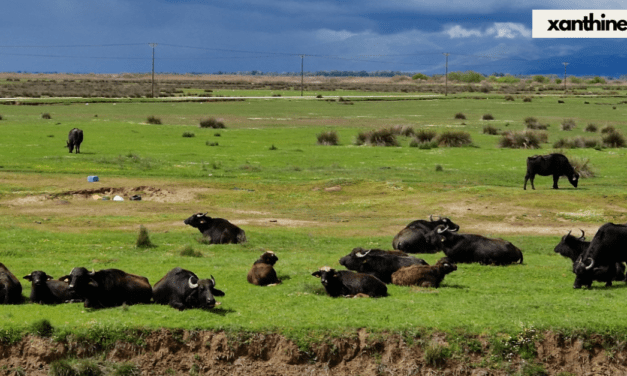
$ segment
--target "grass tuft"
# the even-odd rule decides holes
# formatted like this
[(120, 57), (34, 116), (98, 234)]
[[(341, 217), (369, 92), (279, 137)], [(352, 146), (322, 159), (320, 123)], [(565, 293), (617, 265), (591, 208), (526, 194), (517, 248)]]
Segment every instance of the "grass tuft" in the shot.
[(217, 120), (214, 118), (208, 118), (200, 121), (199, 125), (201, 128), (205, 128), (222, 129), (226, 128), (225, 124), (221, 121)]
[(384, 128), (379, 130), (366, 132), (360, 132), (357, 137), (355, 143), (357, 145), (387, 146), (398, 146), (400, 145), (396, 138), (395, 134), (392, 130), (388, 128)]
[(158, 125), (162, 124), (161, 119), (154, 116), (149, 116), (147, 119), (147, 123), (150, 124)]
[(198, 257), (203, 257), (203, 254), (199, 251), (194, 250), (192, 246), (190, 245), (186, 245), (180, 250), (179, 254), (182, 256), (187, 257), (195, 257), (200, 258)]
[(472, 142), (471, 137), (469, 133), (464, 131), (445, 131), (437, 137), (436, 141), (438, 145), (442, 146), (453, 147), (458, 147), (470, 145)]
[(503, 148), (526, 149), (536, 149), (540, 148), (541, 143), (548, 141), (548, 134), (545, 132), (537, 132), (529, 130), (525, 130), (527, 131), (515, 132), (511, 131), (503, 133), (501, 138), (499, 142), (499, 147)]
[(184, 132), (182, 135), (182, 137), (186, 138), (190, 138), (195, 137), (195, 133), (191, 132)]
[(489, 120), (494, 120), (494, 118), (492, 114), (488, 113), (487, 113), (482, 116), (482, 120), (491, 121)]
[(493, 135), (498, 135), (500, 130), (490, 125), (488, 125), (483, 127), (483, 132), (484, 134)]
[(614, 131), (608, 133), (602, 137), (602, 141), (604, 146), (606, 147), (615, 148), (620, 148), (625, 147), (626, 143), (625, 137), (618, 131)]
[(593, 123), (589, 123), (585, 129), (586, 132), (597, 132), (598, 130), (597, 126)]
[(45, 319), (41, 319), (41, 320), (36, 321), (32, 324), (30, 328), (30, 332), (38, 336), (43, 337), (51, 337), (54, 331), (54, 329), (49, 320)]
[(48, 113), (43, 113), (42, 115), (41, 113), (41, 118), (44, 119), (51, 119), (51, 115)]
[(334, 146), (339, 144), (339, 138), (336, 131), (327, 131), (321, 133), (317, 135), (317, 144), (320, 145), (330, 145)]
[(149, 248), (154, 247), (154, 245), (151, 241), (150, 239), (148, 230), (142, 225), (140, 225), (138, 236), (136, 242), (136, 247), (139, 248)]
[(576, 126), (576, 124), (574, 120), (572, 119), (564, 119), (561, 124), (561, 129), (565, 131), (569, 131), (573, 130)]
[(466, 118), (465, 114), (464, 114), (460, 112), (459, 112), (455, 114), (454, 118), (457, 119), (465, 120)]

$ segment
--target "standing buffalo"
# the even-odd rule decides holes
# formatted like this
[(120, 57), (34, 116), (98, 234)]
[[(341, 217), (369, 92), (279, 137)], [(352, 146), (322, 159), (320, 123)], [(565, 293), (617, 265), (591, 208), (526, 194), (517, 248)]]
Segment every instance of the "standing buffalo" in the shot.
[(447, 257), (440, 259), (434, 266), (414, 265), (402, 268), (392, 274), (392, 283), (396, 285), (405, 286), (409, 286), (414, 285), (422, 287), (431, 287), (438, 288), (446, 275), (458, 269), (457, 266)]
[(341, 258), (338, 262), (348, 269), (367, 274), (372, 275), (376, 277), (385, 283), (390, 283), (392, 274), (400, 268), (416, 264), (421, 265), (429, 265), (426, 261), (409, 255), (399, 251), (386, 251), (378, 249), (374, 249), (366, 250), (360, 247), (352, 249), (351, 253)]
[(349, 271), (338, 271), (326, 266), (311, 274), (321, 279), (321, 282), (329, 296), (333, 297), (344, 296), (354, 296), (360, 294), (364, 294), (373, 297), (380, 297), (387, 296), (387, 286), (377, 278), (371, 275)]
[(394, 249), (409, 253), (434, 253), (438, 252), (439, 248), (433, 246), (426, 241), (426, 235), (433, 230), (439, 225), (447, 225), (450, 231), (455, 231), (459, 230), (459, 226), (454, 223), (448, 218), (440, 217), (436, 220), (434, 220), (432, 214), (429, 221), (423, 220), (416, 220), (410, 223), (395, 236), (392, 244)]
[(261, 255), (259, 259), (255, 261), (247, 276), (247, 281), (250, 283), (255, 285), (264, 286), (281, 283), (277, 276), (276, 272), (273, 267), (278, 260), (278, 258), (273, 251), (267, 251)]
[(600, 227), (591, 242), (589, 246), (581, 255), (574, 266), (574, 270), (578, 278), (583, 278), (592, 279), (595, 268), (604, 267), (609, 267), (610, 271), (615, 268), (616, 263), (627, 262), (627, 248), (624, 246), (627, 241), (627, 225), (616, 224), (612, 223), (607, 223)]
[(59, 278), (61, 281), (69, 279), (69, 292), (84, 300), (84, 306), (87, 308), (103, 308), (142, 303), (150, 303), (152, 296), (152, 289), (147, 278), (141, 276), (130, 274), (118, 269), (106, 269), (95, 272), (89, 272), (85, 267), (77, 267), (72, 270), (70, 274)]
[(220, 218), (213, 218), (205, 216), (208, 213), (198, 213), (193, 215), (184, 221), (185, 224), (196, 228), (206, 237), (210, 239), (210, 244), (227, 244), (232, 243), (234, 244), (246, 242), (246, 236), (244, 230), (229, 222), (228, 220)]
[(25, 279), (31, 282), (31, 286), (30, 301), (34, 303), (43, 304), (58, 304), (71, 301), (81, 301), (75, 294), (69, 292), (69, 284), (66, 282), (58, 280), (53, 280), (53, 277), (48, 275), (42, 271), (33, 271), (32, 273), (23, 277)]
[(480, 235), (470, 234), (460, 234), (449, 231), (445, 226), (440, 225), (433, 231), (427, 237), (433, 246), (439, 246), (451, 261), (457, 263), (478, 263), (488, 265), (492, 264), (497, 265), (506, 265), (514, 263), (523, 263), (523, 256), (521, 250), (509, 242), (502, 239), (491, 239)]
[(21, 283), (19, 281), (9, 270), (4, 264), (0, 263), (0, 304), (19, 304), (23, 302), (22, 289)]
[(224, 292), (215, 288), (216, 283), (213, 276), (209, 279), (204, 279), (200, 280), (193, 272), (177, 267), (168, 272), (165, 276), (154, 285), (153, 292), (153, 298), (156, 304), (168, 305), (180, 310), (195, 308), (209, 309), (214, 307), (216, 303), (214, 296), (225, 296)]
[[(589, 271), (591, 272), (577, 274), (573, 287), (577, 289), (583, 286), (591, 287), (593, 281), (606, 282), (606, 286), (611, 286), (613, 281), (625, 281), (625, 266), (621, 261), (617, 263), (603, 266), (596, 266)], [(562, 238), (559, 244), (555, 247), (554, 251), (567, 258), (571, 259), (574, 273), (576, 273), (577, 266), (581, 263), (581, 256), (588, 248), (591, 242), (585, 241), (585, 234), (582, 229), (582, 234), (580, 238), (570, 235), (571, 231)]]
[(83, 140), (83, 132), (82, 130), (77, 128), (73, 128), (69, 133), (68, 137), (67, 146), (69, 150), (69, 153), (72, 153), (73, 149), (76, 148), (76, 153), (80, 153), (80, 146)]
[(532, 188), (535, 190), (534, 181), (535, 175), (547, 176), (552, 175), (553, 177), (553, 189), (558, 189), (558, 181), (560, 176), (566, 176), (571, 184), (576, 188), (578, 184), (579, 174), (574, 169), (568, 160), (566, 156), (556, 153), (552, 154), (539, 156), (538, 155), (527, 158), (527, 171), (525, 177), (524, 188), (526, 191), (527, 181), (530, 180)]

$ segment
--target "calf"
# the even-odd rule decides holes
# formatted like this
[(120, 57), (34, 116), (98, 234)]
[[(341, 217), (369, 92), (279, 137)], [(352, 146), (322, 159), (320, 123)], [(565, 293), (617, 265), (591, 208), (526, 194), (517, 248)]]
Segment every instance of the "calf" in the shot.
[(210, 239), (210, 244), (233, 244), (242, 243), (247, 241), (244, 230), (229, 222), (228, 220), (220, 218), (212, 218), (205, 215), (208, 213), (196, 213), (184, 221), (185, 224), (196, 228), (206, 237)]
[(277, 284), (281, 283), (277, 276), (276, 272), (273, 267), (278, 260), (278, 257), (271, 251), (267, 251), (261, 255), (259, 259), (255, 261), (247, 276), (247, 281), (252, 284), (262, 286)]
[(572, 260), (573, 273), (577, 275), (573, 287), (577, 289), (583, 286), (591, 287), (593, 281), (605, 282), (607, 286), (611, 286), (613, 281), (625, 281), (625, 265), (621, 262), (617, 262), (613, 265), (600, 265), (594, 267), (587, 273), (576, 274), (576, 269), (581, 262), (581, 256), (588, 248), (591, 242), (585, 241), (585, 232), (581, 230), (582, 234), (580, 238), (570, 235), (571, 231), (563, 237), (558, 245), (553, 249), (557, 253)]
[(0, 263), (0, 304), (18, 304), (22, 303), (24, 299), (22, 295), (22, 287), (19, 281), (10, 271), (4, 264)]
[(321, 282), (329, 296), (333, 297), (344, 296), (354, 296), (360, 294), (364, 294), (373, 297), (382, 297), (387, 296), (387, 285), (374, 276), (362, 273), (357, 273), (350, 271), (338, 271), (326, 266), (311, 274), (316, 277), (321, 278)]
[(124, 304), (129, 305), (141, 303), (149, 304), (152, 297), (152, 289), (147, 278), (141, 276), (130, 274), (118, 269), (106, 269), (95, 272), (89, 272), (85, 267), (77, 267), (72, 270), (70, 274), (59, 278), (59, 280), (69, 279), (69, 292), (75, 294), (79, 298), (84, 300), (84, 306), (87, 308), (102, 308), (120, 306)]
[(74, 128), (69, 132), (66, 146), (68, 147), (69, 151), (71, 154), (74, 148), (76, 149), (76, 153), (80, 153), (80, 146), (83, 140), (83, 133), (82, 129)]
[(553, 189), (558, 189), (558, 181), (560, 176), (566, 176), (571, 184), (576, 188), (578, 184), (579, 175), (574, 169), (568, 160), (566, 156), (556, 153), (552, 154), (539, 156), (538, 155), (527, 158), (527, 170), (524, 183), (524, 189), (526, 190), (527, 181), (530, 180), (532, 188), (535, 190), (534, 181), (535, 175), (547, 176), (552, 175), (553, 177)]
[(34, 303), (43, 304), (57, 304), (66, 302), (83, 301), (70, 291), (68, 282), (57, 280), (53, 280), (53, 277), (48, 275), (42, 271), (33, 271), (32, 273), (23, 277), (25, 279), (31, 282), (31, 286), (30, 301)]
[(448, 218), (440, 217), (436, 220), (433, 219), (433, 215), (430, 214), (429, 221), (423, 220), (416, 220), (410, 223), (395, 236), (392, 244), (394, 249), (409, 253), (435, 253), (439, 251), (439, 248), (431, 245), (426, 239), (427, 234), (435, 229), (439, 225), (444, 225), (448, 227), (450, 231), (455, 231), (459, 230), (459, 226), (454, 223)]
[(153, 298), (156, 304), (169, 305), (174, 308), (181, 310), (195, 308), (212, 309), (216, 304), (214, 296), (225, 296), (224, 292), (215, 288), (216, 283), (213, 276), (209, 279), (200, 279), (191, 271), (176, 267), (168, 272), (165, 276), (154, 285), (153, 292)]
[(401, 268), (392, 275), (392, 283), (396, 285), (405, 286), (414, 285), (424, 287), (433, 287), (438, 288), (446, 275), (458, 269), (457, 266), (449, 258), (445, 257), (438, 261), (434, 266), (414, 265)]
[(420, 259), (399, 251), (386, 251), (378, 249), (373, 249), (367, 250), (360, 247), (352, 249), (351, 253), (341, 258), (338, 262), (348, 269), (367, 274), (373, 275), (385, 283), (390, 283), (392, 274), (400, 268), (416, 264), (423, 265), (428, 265), (428, 263), (422, 259)]

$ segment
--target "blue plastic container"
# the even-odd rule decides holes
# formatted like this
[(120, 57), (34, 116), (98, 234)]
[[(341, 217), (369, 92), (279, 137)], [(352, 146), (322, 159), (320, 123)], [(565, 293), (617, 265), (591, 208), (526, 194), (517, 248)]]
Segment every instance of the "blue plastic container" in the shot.
[(88, 176), (88, 179), (87, 177), (88, 182), (98, 182), (99, 180), (98, 176)]

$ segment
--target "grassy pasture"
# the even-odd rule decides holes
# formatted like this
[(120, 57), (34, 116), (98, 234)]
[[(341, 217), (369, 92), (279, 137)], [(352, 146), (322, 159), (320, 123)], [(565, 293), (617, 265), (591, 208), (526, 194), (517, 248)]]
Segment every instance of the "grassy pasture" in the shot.
[[(38, 268), (57, 277), (80, 265), (89, 269), (118, 268), (148, 277), (153, 284), (175, 265), (190, 269), (202, 277), (213, 275), (226, 294), (218, 308), (208, 312), (193, 310), (181, 312), (163, 306), (138, 306), (92, 311), (78, 304), (51, 307), (5, 306), (0, 310), (3, 328), (25, 328), (43, 318), (67, 332), (97, 327), (274, 330), (302, 338), (311, 330), (338, 332), (360, 328), (399, 331), (421, 328), (478, 333), (513, 332), (525, 325), (568, 330), (583, 329), (601, 332), (624, 331), (625, 284), (573, 291), (569, 261), (553, 253), (553, 248), (566, 232), (583, 228), (589, 237), (605, 222), (625, 223), (627, 210), (625, 149), (567, 149), (568, 156), (590, 159), (597, 177), (582, 180), (577, 190), (561, 178), (559, 191), (551, 190), (551, 177), (536, 177), (536, 191), (522, 191), (526, 156), (551, 152), (554, 140), (583, 135), (586, 124), (611, 125), (625, 133), (625, 107), (620, 98), (579, 98), (536, 97), (529, 103), (506, 101), (502, 95), (454, 96), (415, 100), (353, 101), (352, 106), (324, 100), (273, 99), (207, 103), (75, 103), (67, 101), (45, 106), (1, 106), (0, 175), (0, 260), (20, 278)], [(465, 231), (508, 239), (524, 251), (525, 264), (506, 267), (462, 265), (436, 290), (389, 286), (390, 297), (382, 299), (332, 299), (325, 296), (318, 279), (309, 275), (323, 264), (341, 268), (337, 260), (356, 246), (390, 249), (393, 236), (410, 221), (431, 214), (449, 215)], [(401, 147), (353, 146), (357, 132), (396, 125), (470, 132), (472, 147), (421, 149), (409, 147), (410, 138), (399, 137)], [(202, 245), (197, 230), (183, 225), (183, 220), (198, 210), (229, 219), (246, 230), (249, 241), (246, 245)], [(498, 149), (498, 137), (481, 133), (487, 123), (503, 130), (524, 130), (523, 120), (530, 115), (549, 125), (549, 143), (539, 150)], [(246, 273), (256, 258), (267, 249), (275, 251), (280, 259), (276, 266), (283, 285), (263, 289), (246, 284)], [(138, 188), (144, 201), (115, 203), (65, 193), (105, 187)], [(64, 147), (68, 131), (75, 126), (85, 131), (81, 155), (69, 154)], [(155, 248), (137, 250), (134, 245), (140, 223), (148, 229)], [(329, 130), (339, 133), (339, 146), (316, 146), (316, 134)], [(222, 118), (228, 129), (201, 129), (197, 123), (205, 117)], [(203, 258), (183, 257), (179, 253), (187, 244), (203, 254)], [(573, 131), (561, 131), (559, 125), (567, 117), (578, 123)], [(162, 119), (161, 126), (145, 123), (150, 115)], [(87, 183), (86, 175), (99, 175), (101, 182)], [(443, 255), (424, 255), (431, 264)], [(465, 113), (467, 120), (452, 119), (457, 112)], [(480, 120), (486, 112), (495, 116), (493, 121)], [(186, 130), (195, 132), (194, 138), (181, 137)], [(43, 112), (52, 114), (50, 121), (40, 118)], [(28, 296), (31, 287), (24, 283), (24, 295)]]

